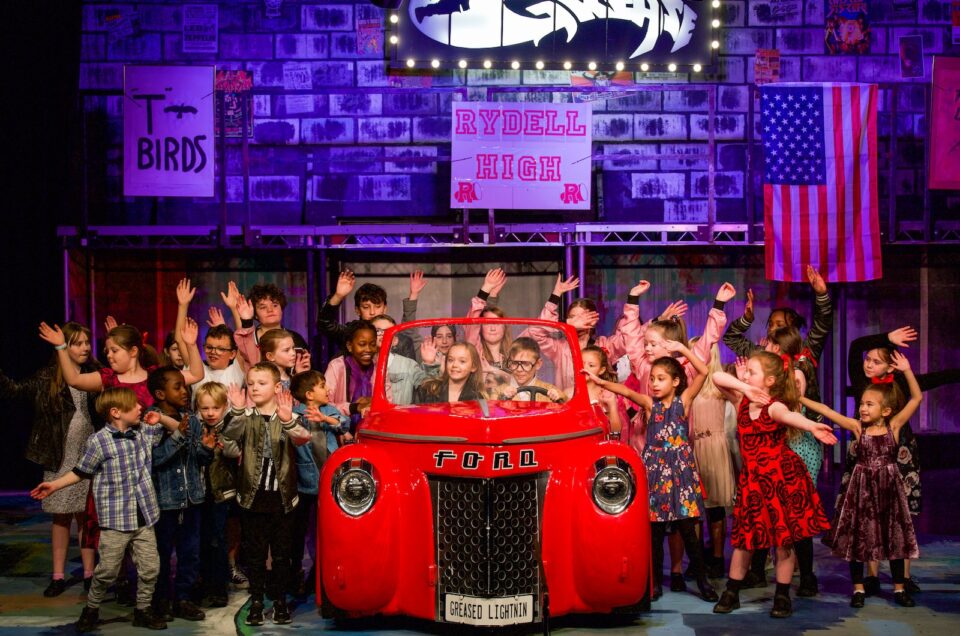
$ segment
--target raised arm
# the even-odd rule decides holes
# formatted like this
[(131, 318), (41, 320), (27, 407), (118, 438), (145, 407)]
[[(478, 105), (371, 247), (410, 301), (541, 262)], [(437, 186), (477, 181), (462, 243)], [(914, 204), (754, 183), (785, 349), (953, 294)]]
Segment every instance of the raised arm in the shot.
[(622, 384), (604, 380), (593, 374), (585, 369), (581, 369), (581, 373), (600, 387), (630, 400), (648, 412), (652, 409), (652, 399), (648, 396), (633, 390)]
[(689, 362), (696, 372), (696, 374), (691, 380), (681, 396), (681, 400), (684, 406), (685, 412), (689, 412), (690, 406), (693, 400), (700, 391), (705, 381), (708, 372), (708, 368), (704, 362), (693, 352), (679, 341), (674, 341), (668, 340), (664, 342), (664, 348), (673, 353), (678, 353), (684, 356)]
[(861, 433), (861, 425), (860, 421), (846, 416), (819, 402), (817, 402), (805, 397), (801, 397), (801, 404), (809, 410), (819, 414), (840, 426), (841, 427), (854, 433), (858, 438)]
[(726, 398), (732, 402), (738, 402), (742, 397), (746, 397), (752, 402), (760, 404), (768, 404), (770, 401), (770, 396), (763, 390), (752, 386), (725, 372), (715, 372), (712, 377), (715, 386), (723, 392)]
[(181, 338), (186, 348), (181, 349), (187, 357), (188, 367), (183, 373), (185, 381), (188, 386), (199, 382), (204, 379), (205, 371), (204, 367), (197, 344), (199, 333), (199, 327), (194, 319), (187, 317), (180, 333)]
[(769, 406), (768, 411), (771, 418), (778, 422), (792, 427), (811, 432), (817, 440), (827, 445), (831, 445), (836, 444), (838, 440), (832, 431), (832, 427), (828, 424), (815, 422), (805, 417), (801, 413), (790, 411), (786, 405), (780, 402), (775, 402)]
[(33, 399), (43, 389), (45, 385), (49, 386), (49, 379), (43, 377), (46, 375), (45, 369), (41, 369), (32, 376), (22, 381), (18, 381), (9, 377), (0, 369), (0, 399)]
[(186, 359), (187, 354), (186, 349), (187, 344), (183, 337), (183, 329), (186, 323), (190, 303), (194, 297), (196, 288), (192, 287), (189, 279), (183, 278), (178, 283), (176, 289), (176, 295), (178, 303), (177, 314), (174, 329), (174, 338), (178, 348)]
[(722, 340), (725, 345), (733, 351), (738, 356), (748, 356), (759, 348), (744, 335), (750, 328), (754, 320), (754, 295), (751, 289), (747, 289), (747, 301), (744, 308), (744, 312), (741, 317), (729, 324)]
[(51, 327), (42, 321), (39, 330), (39, 334), (42, 339), (53, 345), (57, 352), (58, 362), (65, 382), (72, 387), (87, 392), (100, 392), (102, 388), (102, 378), (98, 372), (81, 373), (76, 370), (70, 360), (64, 336), (59, 326), (55, 324)]
[(909, 399), (902, 409), (892, 417), (890, 421), (891, 428), (897, 435), (902, 426), (909, 420), (916, 411), (922, 401), (922, 392), (916, 377), (913, 373), (909, 361), (906, 357), (895, 351), (893, 354), (893, 359), (892, 364), (898, 371), (902, 372), (908, 384), (910, 392)]
[(693, 353), (707, 364), (711, 361), (713, 345), (719, 342), (727, 319), (724, 309), (725, 304), (736, 295), (736, 290), (731, 283), (724, 282), (716, 294), (713, 306), (708, 314), (708, 318), (702, 336), (693, 347)]
[(810, 350), (817, 362), (821, 357), (826, 338), (832, 330), (832, 303), (825, 283), (819, 272), (810, 265), (807, 265), (806, 273), (812, 288), (816, 295), (814, 307), (814, 313), (811, 325), (804, 343)]
[[(506, 275), (501, 268), (495, 268), (488, 271), (477, 295), (472, 298), (471, 305), (466, 317), (471, 318), (479, 318), (487, 306), (488, 297), (501, 289), (506, 282)], [(480, 345), (480, 325), (464, 325), (464, 341), (472, 344), (479, 349)]]
[(341, 303), (353, 290), (355, 283), (355, 277), (353, 271), (345, 270), (339, 274), (337, 284), (334, 292), (321, 307), (317, 319), (318, 329), (322, 334), (334, 339), (338, 343), (342, 344), (346, 336), (346, 328), (340, 323), (338, 314)]

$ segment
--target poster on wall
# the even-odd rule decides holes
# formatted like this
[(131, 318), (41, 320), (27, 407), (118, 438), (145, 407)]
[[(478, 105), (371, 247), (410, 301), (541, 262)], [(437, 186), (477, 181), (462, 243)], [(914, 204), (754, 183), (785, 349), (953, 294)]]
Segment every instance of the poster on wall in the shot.
[[(245, 113), (247, 137), (253, 139), (253, 110), (252, 97), (253, 77), (251, 71), (243, 70), (217, 70), (216, 75), (215, 86), (217, 101), (215, 115), (217, 135), (224, 135), (228, 138), (239, 138), (243, 136), (243, 122)], [(223, 103), (223, 122), (221, 122), (221, 99)]]
[(935, 56), (933, 62), (932, 99), (929, 136), (930, 144), (929, 189), (960, 189), (960, 58)]
[(826, 52), (831, 55), (862, 54), (869, 53), (871, 37), (868, 2), (864, 0), (825, 0), (825, 13), (826, 17), (825, 30), (825, 44)]
[(209, 197), (214, 195), (214, 66), (124, 66), (123, 126), (124, 130), (123, 188), (125, 196)]
[(923, 78), (924, 73), (922, 35), (913, 35), (902, 36), (899, 41), (899, 50), (901, 77), (903, 79)]
[(210, 4), (188, 4), (183, 6), (182, 13), (182, 53), (218, 53), (218, 6)]
[(755, 79), (754, 81), (755, 85), (760, 86), (779, 81), (780, 75), (780, 53), (779, 49), (757, 49), (754, 62)]
[(591, 205), (591, 176), (592, 106), (588, 104), (512, 103), (489, 102), (454, 102), (453, 110), (450, 207), (457, 208), (587, 210)]

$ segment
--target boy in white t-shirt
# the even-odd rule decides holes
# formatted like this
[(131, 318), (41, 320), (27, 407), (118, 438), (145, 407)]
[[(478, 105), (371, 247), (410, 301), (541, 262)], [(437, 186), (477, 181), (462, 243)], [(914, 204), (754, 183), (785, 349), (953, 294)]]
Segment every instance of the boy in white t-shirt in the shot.
[(206, 335), (203, 348), (206, 359), (204, 366), (204, 376), (202, 380), (193, 386), (193, 392), (196, 396), (196, 389), (208, 382), (218, 381), (225, 386), (236, 385), (241, 387), (245, 385), (245, 375), (237, 359), (237, 348), (233, 336), (233, 331), (225, 325), (221, 324), (210, 328)]

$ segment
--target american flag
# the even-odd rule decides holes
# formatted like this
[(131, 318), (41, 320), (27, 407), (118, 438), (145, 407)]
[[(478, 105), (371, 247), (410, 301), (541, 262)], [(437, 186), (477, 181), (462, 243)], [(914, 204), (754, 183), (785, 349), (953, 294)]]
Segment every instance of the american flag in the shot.
[(765, 159), (764, 194), (766, 277), (771, 280), (806, 281), (805, 266), (811, 264), (829, 282), (864, 281), (882, 277), (877, 186), (877, 86), (862, 84), (832, 84), (774, 83), (761, 88), (761, 126)]

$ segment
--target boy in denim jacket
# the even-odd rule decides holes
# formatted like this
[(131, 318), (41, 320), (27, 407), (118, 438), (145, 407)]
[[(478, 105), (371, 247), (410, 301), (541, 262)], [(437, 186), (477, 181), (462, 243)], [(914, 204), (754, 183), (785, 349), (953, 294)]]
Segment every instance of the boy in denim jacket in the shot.
[[(157, 526), (157, 542), (160, 561), (160, 574), (153, 598), (154, 613), (170, 621), (175, 617), (193, 621), (203, 620), (206, 614), (189, 599), (198, 576), (200, 560), (199, 550), (201, 507), (205, 499), (205, 481), (202, 468), (211, 462), (213, 455), (213, 439), (204, 437), (203, 427), (197, 418), (185, 413), (189, 397), (182, 373), (173, 366), (155, 369), (148, 377), (148, 388), (156, 401), (151, 409), (178, 420), (180, 424), (177, 430), (164, 434), (158, 446), (153, 451), (153, 477), (160, 509), (160, 516)], [(170, 558), (175, 549), (177, 556), (175, 594), (170, 593)]]

